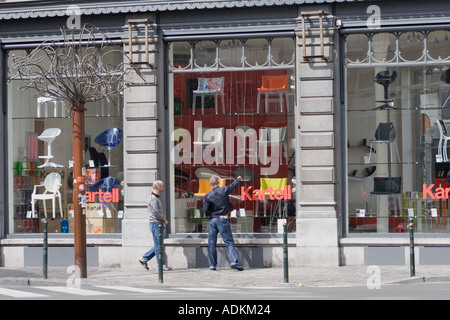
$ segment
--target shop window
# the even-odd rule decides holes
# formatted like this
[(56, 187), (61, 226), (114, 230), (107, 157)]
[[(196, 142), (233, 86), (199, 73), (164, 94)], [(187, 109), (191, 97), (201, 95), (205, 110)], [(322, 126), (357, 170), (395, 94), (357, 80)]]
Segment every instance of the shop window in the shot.
[(449, 43), (447, 31), (414, 32), (347, 35), (346, 40), (345, 77), (346, 81), (347, 185), (347, 229), (349, 233), (373, 232), (378, 233), (397, 233), (408, 232), (409, 218), (414, 217), (415, 232), (432, 233), (450, 233), (450, 214), (447, 195), (444, 190), (449, 187), (447, 175), (450, 167), (445, 140), (445, 127), (450, 125), (449, 84), (450, 64), (448, 50)]
[[(8, 135), (8, 158), (9, 204), (8, 217), (9, 233), (43, 233), (43, 218), (47, 218), (49, 233), (73, 233), (72, 123), (70, 106), (67, 102), (49, 97), (36, 97), (32, 90), (20, 90), (26, 85), (26, 80), (13, 78), (12, 57), (17, 56), (25, 56), (28, 52), (21, 50), (8, 51), (9, 80), (7, 85)], [(120, 138), (123, 126), (123, 96), (119, 94), (100, 101), (86, 103), (85, 136), (85, 145), (86, 223), (87, 233), (121, 233), (121, 219), (123, 211), (123, 198), (120, 190), (123, 179), (123, 143)], [(31, 202), (32, 198), (36, 199), (34, 207)], [(115, 61), (105, 61), (106, 66)]]
[[(172, 182), (171, 199), (172, 213), (172, 231), (176, 233), (206, 233), (209, 219), (202, 213), (203, 195), (210, 190), (209, 180), (212, 175), (218, 175), (227, 186), (239, 175), (244, 179), (230, 196), (235, 209), (228, 218), (235, 233), (276, 233), (282, 231), (282, 223), (288, 222), (288, 232), (295, 232), (295, 186), (292, 182), (295, 172), (294, 113), (294, 74), (294, 39), (290, 38), (264, 39), (231, 39), (212, 41), (173, 42), (169, 46), (170, 71), (169, 76), (173, 115), (170, 128), (171, 142)], [(282, 87), (274, 80), (263, 86), (263, 77), (284, 79)]]

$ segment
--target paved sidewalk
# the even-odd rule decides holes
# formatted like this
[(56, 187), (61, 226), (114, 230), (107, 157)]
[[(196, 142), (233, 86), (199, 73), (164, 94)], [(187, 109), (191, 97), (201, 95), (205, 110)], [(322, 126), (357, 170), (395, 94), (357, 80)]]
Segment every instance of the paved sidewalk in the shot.
[[(367, 286), (367, 284), (375, 284), (379, 278), (381, 285), (386, 284), (433, 281), (450, 281), (450, 265), (438, 266), (416, 266), (415, 277), (410, 277), (410, 271), (409, 266), (381, 266), (373, 268), (366, 266), (318, 267), (289, 267), (289, 283), (284, 282), (284, 268), (247, 268), (243, 271), (226, 268), (220, 268), (216, 271), (211, 271), (207, 268), (177, 269), (163, 272), (163, 283), (160, 283), (157, 268), (148, 270), (136, 268), (132, 270), (88, 268), (88, 277), (81, 280), (81, 284), (94, 285), (160, 286), (216, 287), (272, 287), (295, 286)], [(0, 287), (23, 286), (64, 285), (73, 277), (73, 273), (67, 273), (67, 267), (48, 267), (47, 279), (43, 278), (43, 267), (27, 267), (19, 269), (12, 269), (0, 268)]]

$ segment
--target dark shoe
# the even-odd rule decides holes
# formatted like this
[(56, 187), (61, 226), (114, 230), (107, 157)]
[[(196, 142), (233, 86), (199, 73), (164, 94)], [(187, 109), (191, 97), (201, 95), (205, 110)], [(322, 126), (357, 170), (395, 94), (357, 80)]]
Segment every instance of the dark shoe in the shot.
[(216, 271), (216, 267), (214, 266), (210, 266), (210, 270), (212, 271)]
[(147, 261), (139, 259), (139, 261), (143, 267), (147, 270), (149, 270), (147, 263)]
[(235, 265), (231, 265), (231, 268), (236, 269), (239, 271), (243, 271), (244, 269), (241, 265), (237, 264), (233, 264)]

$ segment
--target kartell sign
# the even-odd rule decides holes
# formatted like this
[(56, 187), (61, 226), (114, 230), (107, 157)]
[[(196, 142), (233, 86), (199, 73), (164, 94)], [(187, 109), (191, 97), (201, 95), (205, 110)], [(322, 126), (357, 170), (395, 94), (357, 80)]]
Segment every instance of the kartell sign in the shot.
[(277, 189), (270, 186), (269, 189), (255, 189), (251, 186), (246, 187), (248, 188), (241, 187), (241, 201), (247, 201), (264, 200), (267, 194), (270, 200), (291, 200), (291, 185), (285, 185), (283, 189)]
[(436, 185), (432, 184), (428, 186), (424, 183), (422, 189), (423, 195), (423, 199), (427, 199), (428, 197), (431, 199), (448, 199), (450, 190), (450, 188), (439, 187), (435, 188), (434, 193), (433, 190), (435, 186)]
[(117, 188), (113, 188), (110, 193), (109, 191), (103, 192), (101, 188), (97, 191), (86, 191), (85, 195), (86, 197), (86, 203), (93, 203), (97, 202), (96, 200), (96, 196), (98, 196), (98, 202), (102, 202), (100, 203), (107, 202), (119, 202), (119, 189)]

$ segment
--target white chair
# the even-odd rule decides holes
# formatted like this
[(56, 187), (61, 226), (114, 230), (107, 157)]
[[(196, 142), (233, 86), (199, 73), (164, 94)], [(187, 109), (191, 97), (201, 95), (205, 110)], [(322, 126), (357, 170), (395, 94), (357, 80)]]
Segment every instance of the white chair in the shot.
[(63, 166), (49, 161), (53, 158), (52, 151), (52, 144), (56, 137), (60, 135), (61, 131), (61, 129), (57, 128), (47, 128), (39, 137), (38, 135), (38, 139), (47, 143), (47, 155), (45, 156), (39, 156), (39, 158), (41, 158), (46, 159), (44, 164), (39, 166), (38, 168), (53, 167), (63, 167)]
[(447, 149), (447, 141), (450, 140), (450, 136), (449, 136), (447, 131), (446, 126), (443, 120), (436, 120), (440, 133), (440, 138), (438, 148), (438, 159), (444, 162), (448, 162)]
[[(32, 216), (35, 217), (35, 203), (38, 199), (43, 201), (45, 218), (47, 218), (46, 200), (52, 200), (53, 218), (55, 218), (56, 214), (55, 201), (57, 197), (59, 200), (59, 204), (60, 214), (62, 218), (63, 216), (61, 194), (59, 190), (61, 186), (61, 177), (59, 173), (55, 172), (48, 174), (44, 181), (44, 183), (39, 185), (34, 185), (33, 192), (31, 196), (32, 212)], [(39, 188), (45, 188), (45, 191), (42, 193), (37, 193)]]

